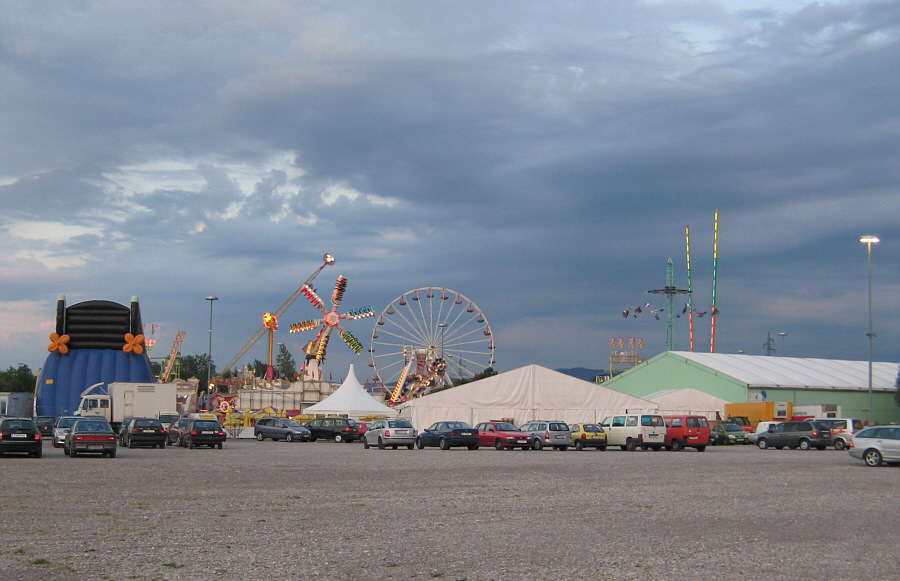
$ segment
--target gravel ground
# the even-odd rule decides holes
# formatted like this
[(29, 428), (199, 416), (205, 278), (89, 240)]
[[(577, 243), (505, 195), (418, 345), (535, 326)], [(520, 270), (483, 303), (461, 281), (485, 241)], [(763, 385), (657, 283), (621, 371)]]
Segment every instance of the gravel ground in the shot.
[(120, 449), (117, 458), (67, 457), (45, 442), (43, 458), (3, 457), (0, 461), (3, 494), (0, 498), (0, 577), (24, 580), (340, 580), (465, 580), (763, 579), (800, 581), (808, 579), (900, 579), (898, 523), (900, 467), (872, 469), (838, 451), (762, 451), (749, 446), (707, 448), (707, 452), (535, 451), (455, 450), (364, 450), (361, 444), (259, 442), (229, 439), (224, 449)]

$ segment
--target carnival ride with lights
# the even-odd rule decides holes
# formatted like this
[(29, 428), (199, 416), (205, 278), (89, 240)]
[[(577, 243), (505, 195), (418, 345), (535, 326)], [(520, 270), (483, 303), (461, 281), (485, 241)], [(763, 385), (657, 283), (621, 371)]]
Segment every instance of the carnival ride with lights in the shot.
[(327, 309), (324, 302), (308, 284), (304, 284), (300, 292), (315, 306), (320, 309), (324, 316), (319, 319), (311, 319), (290, 325), (290, 334), (320, 328), (316, 338), (308, 342), (304, 349), (306, 356), (306, 362), (304, 366), (304, 375), (306, 379), (321, 380), (321, 366), (324, 362), (330, 335), (335, 328), (339, 330), (339, 335), (349, 348), (358, 354), (362, 351), (362, 345), (357, 338), (341, 326), (341, 320), (356, 320), (374, 316), (374, 310), (369, 306), (339, 314), (337, 310), (343, 298), (348, 282), (343, 276), (338, 276), (331, 298), (331, 310)]
[(470, 378), (494, 365), (494, 343), (490, 326), (484, 314), (473, 301), (458, 292), (445, 288), (425, 287), (403, 293), (389, 304), (378, 317), (372, 334), (369, 352), (375, 382), (384, 386), (390, 394), (386, 403), (392, 405), (427, 394), (439, 387), (452, 387), (454, 380)]

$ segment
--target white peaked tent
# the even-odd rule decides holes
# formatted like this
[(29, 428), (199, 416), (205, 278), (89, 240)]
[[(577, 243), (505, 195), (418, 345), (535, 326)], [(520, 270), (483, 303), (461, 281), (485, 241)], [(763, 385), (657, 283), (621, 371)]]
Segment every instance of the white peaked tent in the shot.
[(346, 414), (352, 417), (358, 417), (370, 415), (383, 415), (393, 417), (398, 415), (397, 411), (378, 401), (365, 390), (356, 378), (354, 365), (351, 364), (345, 381), (336, 391), (325, 399), (303, 410), (303, 414)]
[(658, 405), (651, 401), (622, 393), (533, 364), (405, 402), (398, 407), (401, 417), (408, 417), (416, 428), (424, 429), (436, 421), (447, 420), (466, 421), (472, 425), (489, 420), (511, 419), (517, 426), (533, 419), (560, 420), (571, 423), (596, 423), (612, 414), (625, 411), (655, 411)]
[(727, 401), (694, 388), (686, 387), (687, 388), (664, 390), (646, 396), (647, 399), (657, 403), (661, 414), (687, 414), (702, 415), (711, 420), (724, 419), (724, 407)]

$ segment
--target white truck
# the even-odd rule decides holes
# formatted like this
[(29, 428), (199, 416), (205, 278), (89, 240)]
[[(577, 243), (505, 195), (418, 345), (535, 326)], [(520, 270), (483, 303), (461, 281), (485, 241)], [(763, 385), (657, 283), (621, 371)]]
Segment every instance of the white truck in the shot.
[(143, 417), (156, 418), (160, 412), (177, 409), (176, 385), (172, 383), (145, 383), (113, 382), (108, 384), (98, 383), (88, 387), (81, 395), (78, 407), (73, 415), (88, 416), (104, 416), (116, 431), (126, 417)]

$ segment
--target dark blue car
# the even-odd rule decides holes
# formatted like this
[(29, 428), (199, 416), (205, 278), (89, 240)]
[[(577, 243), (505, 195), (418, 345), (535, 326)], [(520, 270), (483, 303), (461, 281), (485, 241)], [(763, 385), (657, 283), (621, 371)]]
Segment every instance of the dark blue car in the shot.
[(420, 433), (416, 440), (416, 447), (421, 449), (427, 446), (438, 447), (446, 451), (452, 447), (464, 446), (471, 450), (477, 450), (479, 446), (479, 438), (478, 431), (465, 422), (459, 421), (438, 421)]

